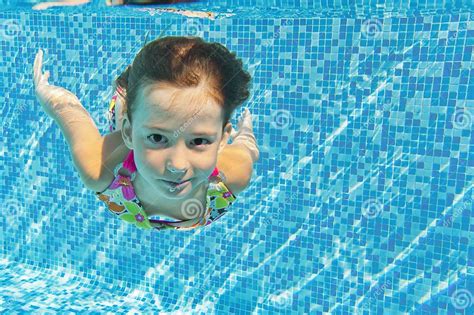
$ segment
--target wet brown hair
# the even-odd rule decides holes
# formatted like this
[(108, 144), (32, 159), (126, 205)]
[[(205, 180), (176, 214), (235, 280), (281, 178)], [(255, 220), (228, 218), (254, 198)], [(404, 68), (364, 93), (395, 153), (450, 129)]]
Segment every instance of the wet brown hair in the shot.
[(228, 122), (235, 109), (248, 99), (251, 77), (249, 73), (243, 69), (242, 61), (236, 57), (235, 53), (231, 53), (228, 49), (219, 43), (207, 42), (198, 37), (185, 37), (170, 36), (158, 38), (146, 44), (137, 55), (134, 60), (115, 81), (115, 86), (119, 86), (126, 91), (121, 96), (125, 99), (126, 115), (131, 123), (133, 114), (136, 107), (136, 101), (140, 88), (144, 89), (146, 85), (158, 82), (165, 82), (181, 88), (194, 87), (204, 82), (209, 90), (209, 95), (223, 107), (224, 112), (223, 129)]

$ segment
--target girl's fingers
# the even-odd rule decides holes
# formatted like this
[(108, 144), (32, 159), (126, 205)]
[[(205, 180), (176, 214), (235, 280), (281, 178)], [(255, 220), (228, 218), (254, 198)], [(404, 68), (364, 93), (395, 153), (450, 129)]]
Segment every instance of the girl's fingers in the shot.
[(253, 131), (252, 122), (252, 118), (250, 113), (246, 109), (246, 114), (244, 114), (244, 116), (242, 120), (242, 126), (240, 127), (244, 128), (249, 129), (247, 130)]
[(238, 129), (241, 130), (243, 122), (243, 119), (241, 118), (238, 123)]
[(34, 80), (36, 85), (40, 83), (42, 75), (41, 73), (42, 63), (42, 50), (40, 49), (35, 58), (34, 65)]
[(33, 69), (34, 81), (35, 85), (37, 84), (38, 80), (38, 73), (37, 69), (38, 59), (38, 53), (35, 58)]
[(49, 85), (48, 80), (50, 76), (50, 71), (46, 71), (45, 74), (42, 74), (43, 51), (40, 49), (35, 58), (34, 65), (34, 82), (36, 87), (40, 84), (44, 84)]
[(50, 76), (50, 71), (46, 71), (45, 75), (43, 76), (42, 81), (43, 82), (47, 85), (49, 85), (48, 80)]

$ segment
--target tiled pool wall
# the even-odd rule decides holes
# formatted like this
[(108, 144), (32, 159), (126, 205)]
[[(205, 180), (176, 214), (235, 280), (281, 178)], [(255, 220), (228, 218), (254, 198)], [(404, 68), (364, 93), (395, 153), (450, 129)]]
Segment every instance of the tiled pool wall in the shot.
[[(440, 9), (466, 7), (473, 6), (473, 0), (420, 0), (414, 1), (394, 0), (390, 1), (382, 0), (338, 0), (334, 1), (322, 0), (317, 1), (311, 0), (199, 0), (197, 1), (192, 1), (182, 4), (172, 4), (176, 6), (184, 5), (188, 7), (195, 4), (202, 7), (215, 6), (220, 6), (232, 9), (239, 7), (255, 7), (268, 8), (272, 7), (285, 8), (333, 9), (344, 10), (367, 10), (374, 13), (378, 10), (385, 11), (398, 11), (401, 9), (410, 9), (414, 10), (434, 8)], [(17, 5), (45, 2), (51, 1), (31, 0), (0, 0), (0, 4)], [(91, 0), (90, 3), (97, 7), (103, 5), (104, 0)]]
[[(366, 15), (372, 6), (322, 15), (313, 3), (300, 1), (302, 9), (265, 9), (263, 1), (245, 2), (255, 10), (231, 6), (238, 1), (215, 1), (216, 17), (199, 19), (148, 8), (67, 8), (38, 12), (25, 9), (0, 12), (2, 31), (0, 38), (1, 180), (0, 198), (4, 207), (0, 218), (2, 255), (10, 261), (19, 261), (42, 268), (78, 274), (95, 283), (115, 285), (138, 292), (155, 307), (148, 310), (220, 313), (352, 314), (357, 313), (473, 314), (473, 158), (474, 71), (473, 67), (474, 13), (453, 1), (451, 13), (439, 6), (428, 12), (389, 12), (373, 5), (374, 15)], [(144, 232), (109, 215), (99, 201), (81, 183), (59, 129), (35, 101), (31, 75), (34, 56), (40, 47), (45, 50), (44, 68), (51, 71), (51, 82), (76, 92), (104, 135), (107, 129), (106, 113), (113, 79), (131, 62), (147, 38), (155, 38), (163, 33), (167, 35), (190, 35), (220, 42), (240, 56), (253, 77), (252, 96), (246, 104), (254, 116), (254, 128), (261, 152), (250, 188), (241, 194), (230, 212), (204, 230), (192, 232)], [(193, 5), (193, 10), (206, 9), (203, 3)], [(274, 2), (278, 7), (293, 2)]]

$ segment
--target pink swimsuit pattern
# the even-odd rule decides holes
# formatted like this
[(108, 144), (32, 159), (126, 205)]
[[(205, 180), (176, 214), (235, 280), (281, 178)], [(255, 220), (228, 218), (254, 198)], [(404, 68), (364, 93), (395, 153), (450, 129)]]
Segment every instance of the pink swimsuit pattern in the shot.
[[(222, 216), (237, 198), (223, 182), (223, 178), (216, 167), (213, 172), (208, 178), (209, 182), (206, 198), (206, 207), (201, 207), (199, 201), (193, 205), (188, 204), (189, 208), (194, 207), (194, 209), (199, 208), (199, 215), (187, 220), (172, 221), (168, 220), (155, 220), (148, 217), (136, 195), (132, 183), (136, 174), (136, 166), (134, 160), (132, 149), (123, 162), (117, 165), (114, 171), (115, 178), (108, 188), (102, 192), (96, 192), (97, 198), (106, 204), (108, 210), (113, 214), (119, 216), (119, 218), (142, 229), (153, 229), (160, 230), (167, 229), (188, 230), (208, 225)], [(129, 170), (130, 176), (120, 174), (119, 171), (122, 168)], [(156, 215), (150, 216), (155, 217)]]

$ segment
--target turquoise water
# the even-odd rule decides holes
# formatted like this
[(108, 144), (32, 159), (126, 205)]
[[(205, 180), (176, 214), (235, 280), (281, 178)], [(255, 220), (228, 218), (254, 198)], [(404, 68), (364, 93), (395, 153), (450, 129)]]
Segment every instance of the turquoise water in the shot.
[[(81, 7), (31, 11), (32, 1), (0, 1), (5, 7), (0, 13), (0, 108), (1, 234), (0, 311), (10, 313), (243, 314), (474, 314), (473, 116), (474, 112), (474, 71), (473, 67), (474, 13), (468, 1), (403, 2), (351, 1), (219, 1), (161, 6), (132, 6), (109, 9), (96, 1)], [(104, 135), (107, 131), (107, 110), (113, 79), (130, 63), (147, 38), (156, 38), (159, 34), (201, 36), (207, 40), (220, 42), (240, 56), (253, 78), (252, 96), (246, 103), (254, 116), (254, 129), (260, 148), (260, 159), (254, 169), (251, 186), (240, 195), (228, 213), (204, 229), (189, 232), (140, 230), (113, 217), (79, 179), (60, 129), (42, 110), (34, 95), (32, 76), (33, 58), (40, 47), (45, 50), (44, 70), (51, 70), (50, 82), (76, 92)], [(179, 8), (214, 12), (210, 18), (191, 18), (162, 8)], [(238, 108), (231, 123), (241, 114)]]

